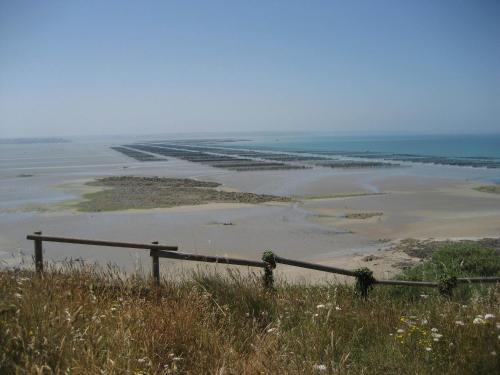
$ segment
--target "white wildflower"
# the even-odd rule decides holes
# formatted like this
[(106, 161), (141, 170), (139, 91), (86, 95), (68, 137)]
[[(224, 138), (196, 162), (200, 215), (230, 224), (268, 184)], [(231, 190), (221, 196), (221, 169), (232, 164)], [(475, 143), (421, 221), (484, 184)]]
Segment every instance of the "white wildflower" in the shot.
[(455, 321), (455, 325), (460, 326), (464, 326), (465, 324), (463, 321), (459, 320), (457, 321)]
[(139, 358), (137, 361), (140, 363), (144, 363), (147, 359), (147, 357), (143, 357), (145, 358)]
[(339, 306), (337, 306), (334, 308), (338, 311), (341, 311), (343, 309)]
[(271, 328), (267, 330), (267, 333), (272, 333), (278, 330), (276, 329), (278, 328), (273, 327), (275, 328)]
[(425, 350), (429, 352), (433, 350), (432, 349), (431, 347), (426, 347)]
[(320, 315), (317, 313), (316, 313), (312, 316), (317, 317)]
[(426, 299), (430, 296), (426, 294), (425, 294), (421, 294), (420, 297), (424, 299)]
[(486, 320), (490, 320), (495, 319), (495, 315), (488, 313), (490, 314), (485, 314), (484, 319)]
[(15, 292), (14, 297), (18, 299), (22, 299), (22, 295), (20, 293), (16, 293)]
[(316, 364), (312, 366), (315, 371), (322, 372), (326, 372), (327, 370), (327, 366), (322, 364)]
[(479, 325), (480, 324), (484, 324), (486, 322), (483, 318), (477, 317), (473, 320), (473, 324)]
[(398, 333), (402, 334), (403, 333), (406, 331), (403, 329), (398, 329), (397, 332)]
[(438, 332), (438, 329), (437, 328), (433, 328), (432, 327), (431, 332), (435, 332), (433, 333)]
[(421, 325), (427, 325), (428, 324), (428, 320), (426, 319), (422, 319), (421, 321)]
[(315, 307), (318, 309), (324, 309), (326, 306), (324, 304), (320, 304)]
[(496, 351), (493, 351), (489, 353), (493, 356), (496, 356), (497, 355)]

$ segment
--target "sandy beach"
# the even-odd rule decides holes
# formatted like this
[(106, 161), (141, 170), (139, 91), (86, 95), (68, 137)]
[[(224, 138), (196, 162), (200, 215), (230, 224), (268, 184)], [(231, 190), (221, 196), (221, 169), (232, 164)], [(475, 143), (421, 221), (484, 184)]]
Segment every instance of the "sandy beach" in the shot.
[[(419, 260), (390, 248), (403, 239), (452, 239), (498, 237), (500, 233), (500, 195), (493, 192), (476, 190), (482, 183), (460, 175), (460, 167), (419, 166), (384, 169), (335, 169), (319, 167), (293, 170), (238, 171), (224, 170), (173, 158), (167, 160), (138, 162), (111, 149), (104, 144), (52, 145), (50, 156), (42, 151), (27, 158), (3, 150), (1, 164), (0, 248), (2, 261), (8, 265), (19, 264), (24, 253), (28, 261), (32, 251), (32, 244), (24, 239), (27, 234), (39, 229), (50, 235), (142, 242), (158, 241), (165, 244), (178, 245), (181, 251), (259, 259), (264, 250), (271, 249), (281, 256), (353, 268), (369, 265), (378, 277), (389, 277), (397, 273), (401, 263)], [(102, 187), (87, 185), (92, 181), (106, 176), (155, 176), (175, 178), (187, 178), (218, 183), (221, 191), (266, 194), (291, 198), (289, 202), (242, 203), (238, 202), (197, 202), (202, 204), (146, 209), (134, 209), (94, 212), (80, 212), (74, 204), (83, 201), (85, 194), (98, 192)], [(114, 263), (127, 270), (150, 266), (148, 254), (129, 250), (46, 244), (46, 258), (56, 261), (79, 258), (89, 262)], [(305, 280), (332, 279), (324, 274), (282, 266), (277, 273), (284, 277)], [(161, 265), (171, 275), (197, 266), (192, 263), (164, 260)]]

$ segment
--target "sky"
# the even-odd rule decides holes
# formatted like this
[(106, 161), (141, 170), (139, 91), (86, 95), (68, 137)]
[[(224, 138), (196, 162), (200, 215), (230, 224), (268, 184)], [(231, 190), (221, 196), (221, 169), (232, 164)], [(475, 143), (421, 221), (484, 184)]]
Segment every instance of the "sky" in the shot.
[(500, 0), (482, 0), (272, 1), (188, 1), (0, 0), (0, 137), (15, 137), (241, 131), (283, 131), (461, 133), (500, 133)]

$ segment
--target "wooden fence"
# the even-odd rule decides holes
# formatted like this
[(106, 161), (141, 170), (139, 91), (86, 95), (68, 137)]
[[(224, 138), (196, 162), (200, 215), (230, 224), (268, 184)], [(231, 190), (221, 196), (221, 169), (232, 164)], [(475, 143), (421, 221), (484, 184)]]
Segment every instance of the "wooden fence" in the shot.
[(439, 281), (380, 280), (374, 278), (372, 271), (367, 268), (363, 268), (355, 270), (350, 270), (280, 257), (269, 250), (263, 253), (262, 261), (235, 258), (212, 256), (178, 252), (178, 246), (162, 245), (155, 241), (149, 244), (108, 241), (49, 236), (45, 236), (40, 232), (35, 232), (31, 235), (27, 235), (27, 239), (34, 241), (34, 260), (37, 273), (43, 272), (43, 242), (53, 242), (111, 247), (129, 248), (149, 250), (152, 261), (152, 276), (155, 284), (160, 285), (160, 274), (159, 259), (163, 258), (243, 266), (262, 268), (264, 272), (264, 282), (266, 287), (273, 288), (273, 271), (278, 264), (282, 264), (347, 276), (355, 277), (357, 281), (357, 287), (361, 294), (366, 297), (369, 289), (374, 285), (389, 285), (419, 287), (437, 287), (444, 294), (451, 294), (453, 288), (462, 283), (500, 283), (500, 277), (470, 277), (464, 278), (444, 277)]

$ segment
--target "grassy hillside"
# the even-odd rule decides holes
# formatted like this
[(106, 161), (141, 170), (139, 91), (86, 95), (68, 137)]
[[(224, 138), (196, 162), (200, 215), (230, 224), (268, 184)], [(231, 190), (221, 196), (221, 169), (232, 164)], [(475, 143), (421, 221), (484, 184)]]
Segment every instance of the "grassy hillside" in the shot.
[[(459, 287), (468, 293), (457, 292), (451, 299), (440, 296), (435, 290), (423, 289), (408, 294), (389, 286), (376, 286), (365, 300), (356, 295), (353, 287), (345, 285), (294, 285), (279, 283), (274, 291), (265, 291), (259, 275), (244, 278), (234, 273), (224, 277), (213, 273), (197, 273), (188, 281), (177, 282), (165, 281), (158, 289), (138, 277), (123, 280), (116, 270), (69, 266), (62, 270), (52, 269), (39, 278), (28, 271), (0, 271), (0, 373), (121, 374), (175, 374), (494, 374), (500, 367), (500, 286)], [(441, 264), (451, 262), (447, 257)]]

